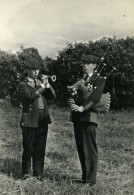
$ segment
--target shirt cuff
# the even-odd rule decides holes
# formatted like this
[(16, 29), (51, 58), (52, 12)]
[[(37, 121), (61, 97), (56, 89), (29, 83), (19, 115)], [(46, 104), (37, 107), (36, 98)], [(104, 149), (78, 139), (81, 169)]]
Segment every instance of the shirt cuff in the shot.
[(90, 109), (93, 104), (92, 100), (91, 102), (90, 102), (85, 106), (83, 106), (86, 111), (87, 109), (88, 111), (89, 107)]
[(48, 82), (46, 85), (46, 88), (50, 88), (50, 86)]
[(83, 112), (86, 110), (82, 105), (81, 107), (83, 108)]
[(43, 83), (39, 85), (42, 86), (40, 87), (45, 88), (45, 85)]

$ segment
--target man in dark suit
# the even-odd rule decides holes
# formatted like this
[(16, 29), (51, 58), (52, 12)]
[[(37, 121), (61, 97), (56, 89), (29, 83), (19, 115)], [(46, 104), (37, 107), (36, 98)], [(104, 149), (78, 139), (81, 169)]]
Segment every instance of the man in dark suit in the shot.
[(22, 168), (22, 175), (24, 179), (28, 177), (31, 173), (31, 161), (32, 159), (33, 167), (33, 176), (41, 180), (43, 176), (44, 162), (45, 153), (47, 136), (48, 130), (48, 126), (51, 122), (51, 121), (48, 110), (47, 103), (45, 98), (48, 92), (55, 100), (56, 96), (55, 93), (52, 87), (48, 82), (48, 78), (47, 78), (40, 80), (38, 78), (39, 71), (41, 67), (41, 63), (37, 60), (33, 59), (35, 60), (28, 60), (25, 65), (25, 71), (27, 74), (27, 76), (24, 81), (20, 83), (18, 87), (19, 93), (23, 108), (22, 113), (21, 123), (20, 125), (22, 130), (23, 142)]
[[(92, 185), (96, 183), (97, 166), (98, 154), (97, 146), (96, 141), (96, 129), (98, 125), (97, 105), (102, 95), (105, 83), (105, 80), (100, 76), (97, 77), (97, 79), (94, 78), (93, 71), (96, 67), (97, 63), (97, 57), (96, 57), (92, 55), (82, 56), (83, 75), (83, 79), (85, 82), (85, 87), (87, 78), (91, 83), (92, 81), (92, 86), (93, 90), (90, 97), (88, 100), (83, 102), (81, 95), (81, 93), (77, 93), (77, 97), (75, 100), (75, 104), (71, 104), (72, 117), (72, 121), (74, 124), (74, 131), (76, 144), (82, 170), (82, 179), (83, 183), (85, 183), (89, 185)], [(88, 84), (86, 88), (89, 88)]]

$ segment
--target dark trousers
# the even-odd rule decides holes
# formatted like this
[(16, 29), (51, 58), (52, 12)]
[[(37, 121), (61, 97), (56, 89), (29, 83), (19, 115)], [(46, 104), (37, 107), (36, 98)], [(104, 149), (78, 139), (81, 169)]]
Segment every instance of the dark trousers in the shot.
[(81, 165), (82, 171), (82, 179), (84, 182), (91, 183), (96, 183), (97, 165), (98, 157), (98, 153), (96, 141), (96, 130), (97, 124), (93, 123), (80, 123), (76, 124), (75, 122), (74, 127), (75, 139), (78, 153)]
[(38, 128), (30, 128), (28, 127), (22, 128), (23, 143), (23, 147), (22, 164), (22, 174), (23, 176), (29, 174), (31, 174), (31, 159), (33, 162), (33, 176), (40, 177), (42, 177), (43, 176), (44, 164), (45, 153), (47, 136), (48, 130), (48, 124), (42, 124), (42, 121), (40, 121), (39, 126)]

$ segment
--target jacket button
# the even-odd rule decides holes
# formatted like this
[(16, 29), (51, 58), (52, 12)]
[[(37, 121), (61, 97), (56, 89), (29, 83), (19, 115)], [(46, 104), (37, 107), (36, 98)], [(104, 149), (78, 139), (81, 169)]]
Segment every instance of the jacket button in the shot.
[(30, 108), (29, 110), (31, 111), (33, 109)]
[(23, 122), (22, 125), (23, 127)]

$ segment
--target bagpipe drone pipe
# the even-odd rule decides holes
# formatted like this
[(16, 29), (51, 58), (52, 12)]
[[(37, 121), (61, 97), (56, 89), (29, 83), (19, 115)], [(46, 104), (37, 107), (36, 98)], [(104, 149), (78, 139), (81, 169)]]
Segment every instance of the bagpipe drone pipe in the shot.
[[(116, 69), (115, 67), (112, 67), (111, 71), (104, 77), (100, 76), (102, 71), (106, 66), (106, 65), (107, 64), (103, 63), (104, 57), (102, 57), (100, 62), (96, 69), (94, 71), (92, 76), (85, 81), (84, 79), (81, 79), (77, 81), (74, 85), (70, 86), (68, 86), (69, 98), (68, 103), (71, 108), (71, 105), (76, 103), (77, 98), (80, 97), (80, 102), (79, 106), (82, 106), (86, 108), (86, 110), (92, 106), (94, 108), (98, 111), (100, 112), (104, 112), (108, 111), (109, 107), (110, 107), (109, 102), (110, 104), (110, 93), (100, 93), (102, 92), (98, 90), (102, 89), (100, 87), (106, 80)], [(102, 94), (100, 98), (97, 94), (99, 93)], [(99, 83), (97, 82), (99, 79)], [(98, 83), (97, 85), (95, 84)], [(96, 102), (98, 103), (95, 103)]]

